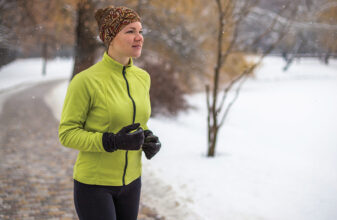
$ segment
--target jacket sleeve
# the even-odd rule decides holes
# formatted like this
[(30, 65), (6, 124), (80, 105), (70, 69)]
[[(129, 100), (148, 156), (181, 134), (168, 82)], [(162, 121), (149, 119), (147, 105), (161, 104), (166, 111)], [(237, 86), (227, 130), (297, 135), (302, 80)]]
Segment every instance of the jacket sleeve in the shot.
[(84, 130), (84, 126), (86, 121), (87, 115), (90, 109), (91, 98), (92, 100), (93, 96), (89, 93), (94, 91), (89, 91), (88, 85), (86, 83), (85, 77), (80, 76), (78, 73), (72, 80), (68, 86), (67, 93), (65, 98), (60, 122), (59, 129), (59, 139), (61, 144), (67, 147), (76, 149), (81, 151), (94, 152), (105, 152), (102, 142), (102, 137), (103, 133)]
[[(150, 105), (148, 107), (150, 110), (151, 113), (151, 106), (150, 93), (151, 83), (151, 79), (150, 74), (146, 72), (145, 76), (146, 76), (145, 80), (146, 79), (147, 90), (149, 102)], [(146, 123), (143, 128), (145, 130), (150, 130), (147, 124), (148, 123)]]

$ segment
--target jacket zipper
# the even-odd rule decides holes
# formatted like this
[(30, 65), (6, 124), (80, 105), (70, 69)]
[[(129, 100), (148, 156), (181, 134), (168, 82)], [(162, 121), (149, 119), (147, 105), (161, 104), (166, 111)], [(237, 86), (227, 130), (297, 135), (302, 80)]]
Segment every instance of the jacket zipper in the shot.
[[(124, 79), (125, 79), (128, 93), (128, 95), (130, 98), (133, 104), (133, 116), (132, 125), (135, 121), (136, 107), (136, 106), (134, 101), (130, 93), (129, 84), (125, 74), (126, 74), (126, 68), (127, 67), (123, 66), (123, 71), (122, 71)], [(122, 182), (123, 180), (123, 186), (125, 186), (125, 177), (128, 164), (128, 149), (125, 154), (125, 163), (123, 177)]]

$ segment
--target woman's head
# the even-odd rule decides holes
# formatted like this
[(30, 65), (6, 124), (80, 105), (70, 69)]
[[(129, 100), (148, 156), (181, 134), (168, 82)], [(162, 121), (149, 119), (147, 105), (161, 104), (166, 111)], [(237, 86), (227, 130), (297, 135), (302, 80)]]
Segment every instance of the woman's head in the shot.
[(140, 57), (141, 49), (143, 41), (142, 32), (142, 28), (139, 15), (133, 10), (123, 6), (117, 7), (109, 6), (102, 9), (97, 10), (95, 14), (96, 19), (99, 27), (99, 35), (101, 40), (103, 41), (107, 48), (115, 50), (119, 55), (123, 55), (131, 57)]

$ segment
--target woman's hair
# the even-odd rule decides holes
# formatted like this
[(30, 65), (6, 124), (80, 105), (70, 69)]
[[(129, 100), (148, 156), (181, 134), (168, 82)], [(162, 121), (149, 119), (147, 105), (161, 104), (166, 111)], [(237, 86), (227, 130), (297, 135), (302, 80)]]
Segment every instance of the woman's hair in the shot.
[(131, 23), (139, 21), (140, 23), (140, 18), (138, 14), (133, 10), (129, 8), (121, 6), (117, 7), (111, 6), (106, 7), (101, 9), (98, 9), (95, 13), (95, 18), (98, 24), (99, 30), (99, 36), (106, 46), (108, 47), (110, 43), (117, 34), (127, 25)]

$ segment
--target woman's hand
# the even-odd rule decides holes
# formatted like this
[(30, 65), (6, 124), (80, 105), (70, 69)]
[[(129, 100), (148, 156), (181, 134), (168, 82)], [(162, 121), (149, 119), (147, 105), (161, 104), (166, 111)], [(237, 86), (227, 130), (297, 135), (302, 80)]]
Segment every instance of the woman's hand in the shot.
[[(104, 149), (108, 152), (112, 152), (118, 149), (125, 150), (139, 150), (144, 142), (144, 133), (143, 129), (139, 127), (140, 125), (139, 123), (135, 123), (124, 127), (116, 134), (112, 133), (104, 133), (102, 138), (103, 144)], [(131, 131), (137, 129), (135, 132), (130, 133)]]
[(142, 147), (143, 150), (147, 159), (149, 159), (149, 160), (158, 153), (161, 147), (161, 144), (157, 136), (156, 136), (149, 130), (145, 130), (144, 133), (145, 138), (144, 143)]

